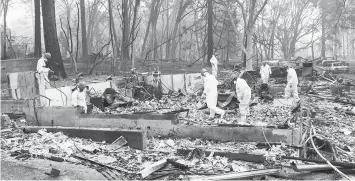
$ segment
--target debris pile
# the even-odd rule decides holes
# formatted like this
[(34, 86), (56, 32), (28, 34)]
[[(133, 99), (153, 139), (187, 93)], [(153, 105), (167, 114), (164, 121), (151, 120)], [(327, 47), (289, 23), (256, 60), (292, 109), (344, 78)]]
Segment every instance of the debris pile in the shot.
[[(171, 139), (153, 138), (149, 140), (148, 148), (145, 150), (137, 150), (124, 145), (128, 142), (121, 142), (120, 147), (112, 147), (113, 144), (108, 144), (104, 142), (94, 142), (90, 140), (69, 137), (60, 132), (54, 133), (50, 133), (45, 130), (41, 130), (36, 133), (27, 134), (10, 132), (2, 133), (2, 151), (17, 159), (22, 161), (35, 158), (47, 159), (60, 162), (65, 161), (75, 163), (80, 163), (96, 169), (106, 176), (108, 176), (107, 169), (119, 176), (114, 179), (141, 179), (146, 173), (145, 177), (154, 177), (162, 174), (163, 171), (170, 174), (174, 173), (178, 171), (179, 175), (193, 175), (197, 176), (206, 175), (212, 175), (263, 169), (267, 166), (274, 165), (273, 161), (279, 160), (281, 155), (288, 156), (297, 156), (296, 151), (289, 155), (287, 150), (280, 146), (273, 147), (269, 150), (261, 149), (257, 148), (254, 143), (227, 143), (202, 140), (198, 139), (194, 140), (184, 139)], [(164, 166), (157, 169), (155, 174), (144, 171), (145, 170), (163, 159)], [(249, 154), (249, 159), (242, 158)], [(125, 139), (121, 137), (119, 140)], [(275, 149), (279, 150), (277, 153)], [(268, 161), (264, 163), (264, 160)]]

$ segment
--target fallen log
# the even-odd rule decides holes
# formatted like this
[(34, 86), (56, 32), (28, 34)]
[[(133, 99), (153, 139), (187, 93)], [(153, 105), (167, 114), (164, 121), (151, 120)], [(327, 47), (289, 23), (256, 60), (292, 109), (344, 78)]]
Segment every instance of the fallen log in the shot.
[[(316, 160), (304, 158), (294, 157), (284, 156), (280, 157), (284, 159), (299, 160), (308, 162), (319, 163), (325, 164), (326, 162), (322, 160)], [(329, 161), (332, 165), (336, 166), (340, 166), (346, 168), (350, 168), (354, 169), (355, 167), (355, 163), (350, 163), (335, 161)]]
[(215, 176), (211, 176), (207, 177), (194, 179), (195, 180), (223, 180), (246, 179), (260, 176), (271, 175), (279, 173), (280, 169), (265, 169), (263, 170), (259, 170), (244, 172), (229, 174)]
[[(215, 156), (219, 156), (228, 158), (232, 160), (239, 160), (251, 162), (258, 163), (264, 163), (265, 159), (265, 156), (260, 154), (256, 154), (240, 153), (227, 152), (217, 151), (204, 151), (205, 153), (205, 155), (210, 155), (211, 152), (213, 152)], [(177, 149), (177, 153), (180, 154), (187, 156), (189, 153), (193, 151), (192, 149)]]

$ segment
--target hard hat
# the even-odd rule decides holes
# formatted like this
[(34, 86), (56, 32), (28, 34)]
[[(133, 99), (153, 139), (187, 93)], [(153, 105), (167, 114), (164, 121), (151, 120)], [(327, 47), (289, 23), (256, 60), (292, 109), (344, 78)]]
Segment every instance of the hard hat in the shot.
[(208, 71), (204, 68), (201, 70), (201, 74), (205, 73), (206, 72)]

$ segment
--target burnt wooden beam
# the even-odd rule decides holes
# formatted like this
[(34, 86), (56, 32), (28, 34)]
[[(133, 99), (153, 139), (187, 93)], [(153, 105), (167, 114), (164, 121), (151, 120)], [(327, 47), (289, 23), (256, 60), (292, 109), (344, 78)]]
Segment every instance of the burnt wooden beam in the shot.
[(259, 170), (244, 172), (235, 173), (222, 175), (215, 176), (211, 176), (207, 177), (194, 179), (195, 180), (229, 180), (242, 179), (246, 179), (261, 176), (269, 175), (273, 175), (279, 173), (280, 169), (266, 169), (262, 170)]
[[(225, 157), (232, 160), (238, 160), (251, 162), (258, 163), (264, 163), (265, 159), (265, 156), (260, 154), (256, 154), (240, 153), (229, 152), (215, 151), (207, 150), (209, 151), (205, 151), (206, 156), (211, 154), (211, 152), (214, 152), (213, 156), (218, 156)], [(177, 149), (177, 153), (183, 155), (187, 155), (192, 151), (194, 151), (191, 149)]]

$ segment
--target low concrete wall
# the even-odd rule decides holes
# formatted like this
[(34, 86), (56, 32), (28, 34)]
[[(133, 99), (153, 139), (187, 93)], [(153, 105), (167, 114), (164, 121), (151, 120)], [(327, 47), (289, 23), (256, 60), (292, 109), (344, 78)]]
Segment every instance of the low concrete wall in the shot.
[(21, 72), (32, 71), (36, 71), (36, 69), (38, 58), (32, 58), (30, 59), (17, 59), (1, 60), (1, 83), (3, 83), (7, 82), (6, 74), (8, 73)]
[[(73, 107), (43, 107), (37, 109), (37, 117), (40, 126), (50, 126), (98, 128), (134, 129), (146, 131), (148, 136), (158, 136), (187, 138), (185, 137), (213, 140), (243, 142), (264, 142), (266, 138), (270, 142), (282, 142), (290, 144), (298, 144), (300, 141), (300, 135), (298, 130), (278, 129), (255, 127), (230, 127), (208, 126), (196, 126), (180, 125), (178, 124), (176, 115), (152, 114), (136, 114), (114, 115), (99, 114), (93, 115), (78, 114)], [(31, 125), (38, 125), (34, 115), (34, 111), (26, 104), (24, 103), (19, 106), (25, 112), (27, 122)], [(6, 106), (11, 108), (9, 105)]]
[(127, 141), (129, 146), (136, 149), (144, 150), (147, 145), (146, 133), (144, 131), (134, 130), (127, 130), (103, 128), (100, 129), (96, 128), (95, 129), (91, 128), (86, 128), (64, 127), (59, 127), (37, 126), (28, 126), (23, 129), (25, 133), (37, 133), (40, 129), (45, 129), (49, 132), (54, 132), (52, 133), (61, 132), (70, 137), (77, 137), (81, 138), (90, 139), (94, 141), (106, 141), (107, 143), (111, 143), (121, 136), (123, 136)]
[[(25, 113), (26, 117), (26, 120), (30, 120), (32, 124), (36, 122), (36, 120), (33, 107), (33, 100), (1, 100), (1, 112), (4, 113), (14, 112), (17, 113)], [(36, 124), (33, 125), (37, 125), (37, 122)]]
[(46, 107), (39, 111), (40, 122), (42, 126), (53, 126), (76, 127), (107, 128), (130, 129), (135, 129), (147, 131), (147, 136), (168, 136), (186, 138), (186, 137), (225, 141), (246, 142), (264, 142), (265, 140), (263, 133), (269, 142), (284, 142), (290, 144), (298, 144), (300, 140), (298, 130), (278, 129), (255, 127), (232, 127), (204, 126), (195, 126), (181, 125), (177, 124), (177, 117), (174, 115), (148, 114), (136, 115), (129, 114), (125, 115), (106, 115), (102, 114), (98, 115), (89, 115), (77, 114), (73, 108), (54, 108)]

